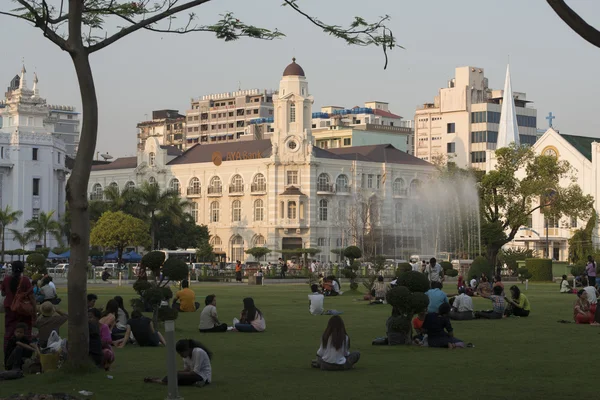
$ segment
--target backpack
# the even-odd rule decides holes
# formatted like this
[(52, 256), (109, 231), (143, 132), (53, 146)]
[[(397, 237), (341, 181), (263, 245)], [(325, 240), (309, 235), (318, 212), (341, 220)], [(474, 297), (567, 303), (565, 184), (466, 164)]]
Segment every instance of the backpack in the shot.
[(22, 286), (23, 279), (27, 279), (22, 277), (20, 281), (13, 299), (11, 306), (11, 310), (17, 314), (25, 316), (29, 316), (33, 317), (36, 311), (35, 302), (32, 295), (32, 291), (21, 290)]

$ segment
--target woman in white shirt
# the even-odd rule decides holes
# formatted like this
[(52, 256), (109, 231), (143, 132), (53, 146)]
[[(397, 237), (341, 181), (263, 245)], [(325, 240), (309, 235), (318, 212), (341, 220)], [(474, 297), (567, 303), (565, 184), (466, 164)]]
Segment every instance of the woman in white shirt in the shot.
[(245, 332), (249, 333), (256, 332), (263, 332), (266, 328), (266, 323), (263, 315), (261, 311), (256, 307), (252, 298), (244, 298), (243, 300), (244, 308), (241, 314), (240, 321), (234, 324), (236, 330), (240, 332)]
[(560, 286), (560, 293), (572, 293), (572, 289), (568, 282), (567, 277), (568, 276), (564, 275), (563, 274)]
[(345, 324), (340, 316), (334, 316), (329, 319), (328, 325), (322, 337), (320, 347), (317, 352), (317, 359), (312, 361), (312, 366), (324, 370), (347, 370), (352, 368), (360, 359), (360, 352), (350, 352), (350, 340), (345, 328)]
[[(203, 344), (191, 339), (181, 339), (176, 344), (176, 352), (183, 358), (184, 370), (177, 372), (178, 385), (183, 386), (195, 385), (200, 387), (210, 383), (212, 379), (212, 370), (211, 365), (212, 353)], [(162, 379), (158, 378), (145, 378), (143, 382), (152, 383), (168, 384), (168, 376)]]

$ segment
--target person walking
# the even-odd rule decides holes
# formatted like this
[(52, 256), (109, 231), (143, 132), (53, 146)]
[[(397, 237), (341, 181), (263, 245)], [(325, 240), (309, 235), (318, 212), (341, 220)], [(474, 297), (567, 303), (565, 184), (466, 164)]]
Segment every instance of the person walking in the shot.
[(596, 285), (596, 264), (592, 256), (590, 254), (588, 257), (588, 262), (586, 268), (586, 272), (588, 279), (588, 284), (591, 286), (595, 287)]
[(240, 260), (236, 261), (235, 273), (236, 275), (236, 282), (242, 282), (242, 266)]

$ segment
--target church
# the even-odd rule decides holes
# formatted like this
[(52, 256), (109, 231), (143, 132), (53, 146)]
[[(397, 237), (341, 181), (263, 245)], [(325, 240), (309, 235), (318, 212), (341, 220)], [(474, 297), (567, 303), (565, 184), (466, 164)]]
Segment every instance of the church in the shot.
[[(5, 241), (6, 250), (18, 249), (22, 246), (13, 239), (13, 235), (9, 229), (25, 232), (25, 225), (28, 220), (36, 219), (41, 212), (52, 213), (55, 219), (60, 219), (65, 212), (65, 189), (67, 176), (69, 172), (66, 166), (67, 150), (64, 142), (53, 135), (46, 123), (50, 113), (50, 109), (44, 98), (40, 97), (37, 76), (34, 75), (33, 86), (30, 90), (27, 85), (25, 66), (20, 73), (19, 86), (14, 90), (9, 91), (0, 113), (2, 124), (0, 128), (0, 206), (3, 210), (8, 206), (23, 213), (17, 222), (7, 226)], [(53, 236), (47, 235), (47, 246), (51, 248), (59, 245)], [(25, 247), (28, 249), (41, 246), (44, 240), (34, 241)]]
[[(246, 250), (260, 245), (273, 249), (319, 248), (323, 251), (315, 257), (324, 262), (336, 260), (332, 250), (355, 244), (363, 248), (370, 244), (376, 254), (399, 255), (401, 248), (418, 247), (419, 233), (404, 226), (402, 240), (393, 234), (404, 219), (402, 207), (403, 199), (418, 196), (421, 185), (434, 177), (435, 169), (433, 165), (399, 150), (388, 144), (325, 149), (316, 147), (311, 133), (313, 100), (303, 68), (294, 60), (284, 70), (274, 102), (273, 134), (270, 139), (196, 145), (184, 152), (172, 146), (166, 146), (156, 138), (148, 139), (135, 157), (120, 158), (107, 164), (93, 166), (89, 184), (90, 200), (102, 200), (105, 187), (116, 186), (121, 190), (138, 186), (145, 182), (158, 185), (164, 190), (175, 190), (192, 203), (190, 212), (198, 224), (207, 224), (215, 252), (224, 253), (228, 261), (247, 260)], [(280, 255), (273, 251), (267, 259), (276, 260)]]

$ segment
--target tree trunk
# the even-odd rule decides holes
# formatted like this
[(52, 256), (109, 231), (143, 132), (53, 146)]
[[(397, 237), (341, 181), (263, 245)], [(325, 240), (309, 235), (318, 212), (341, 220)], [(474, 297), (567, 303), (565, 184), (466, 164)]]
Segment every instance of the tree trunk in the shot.
[[(72, 58), (78, 79), (82, 101), (83, 117), (80, 142), (73, 170), (67, 184), (66, 194), (68, 203), (72, 214), (71, 223), (70, 245), (71, 251), (70, 266), (68, 274), (68, 295), (69, 299), (68, 310), (69, 319), (68, 326), (69, 360), (72, 366), (81, 368), (89, 363), (89, 339), (87, 301), (87, 264), (89, 249), (89, 240), (90, 230), (87, 189), (97, 137), (98, 115), (97, 98), (88, 53), (82, 49), (71, 53)], [(71, 1), (71, 7), (77, 2)]]
[(155, 234), (156, 230), (155, 223), (154, 211), (152, 211), (151, 214), (151, 237), (152, 243), (151, 250), (153, 251), (156, 249), (155, 244)]
[(43, 247), (46, 248), (47, 246), (47, 232), (44, 232), (43, 243)]
[(5, 227), (3, 224), (1, 235), (2, 235), (1, 250), (1, 262), (4, 263), (5, 253)]

